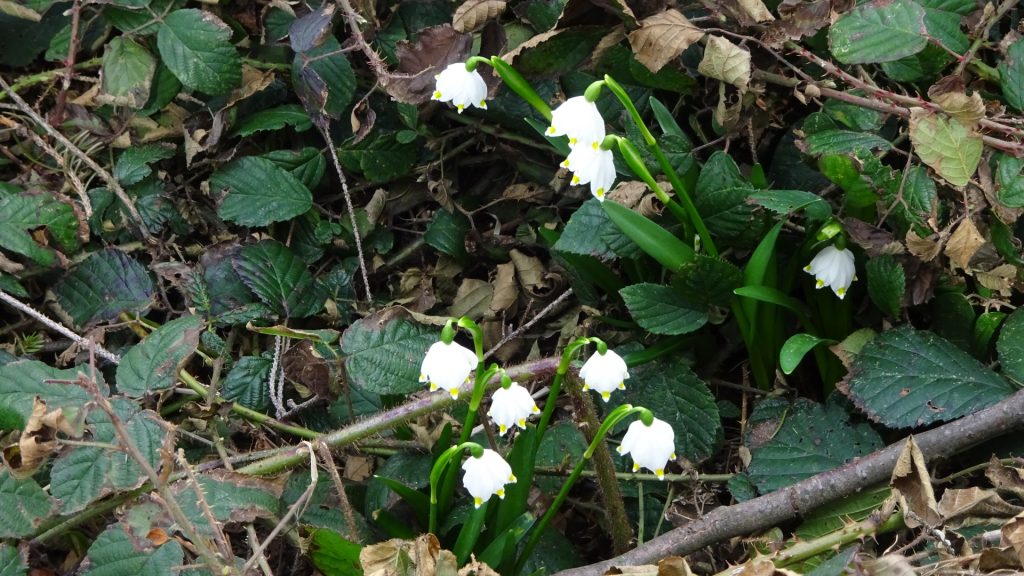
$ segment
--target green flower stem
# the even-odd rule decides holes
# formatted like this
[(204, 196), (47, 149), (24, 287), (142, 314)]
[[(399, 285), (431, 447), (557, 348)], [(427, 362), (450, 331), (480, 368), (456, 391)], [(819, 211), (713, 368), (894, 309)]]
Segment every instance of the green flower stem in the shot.
[(493, 56), (490, 60), (491, 65), (507, 86), (537, 110), (549, 123), (552, 117), (550, 108), (547, 104), (537, 93), (523, 76), (499, 56)]
[(440, 455), (435, 462), (431, 470), (430, 477), (430, 500), (429, 523), (429, 533), (436, 533), (438, 505), (437, 492), (438, 484), (441, 480), (441, 476), (447, 468), (449, 462), (456, 454), (460, 455), (465, 450), (471, 450), (475, 456), (483, 453), (483, 448), (478, 444), (471, 442), (463, 442), (455, 446), (449, 448)]
[(709, 233), (686, 188), (673, 167), (672, 167), (657, 141), (644, 122), (635, 105), (621, 85), (616, 82), (611, 76), (605, 74), (604, 81), (606, 86), (620, 101), (629, 113), (642, 135), (645, 141), (684, 207), (689, 221), (695, 228), (706, 251), (713, 256), (717, 256), (718, 252)]
[(654, 192), (656, 196), (669, 210), (678, 221), (683, 224), (688, 245), (690, 240), (691, 219), (683, 207), (669, 197), (657, 182), (647, 168), (638, 150), (629, 140), (619, 137), (615, 137), (618, 141), (618, 148), (626, 163), (641, 180)]
[[(590, 338), (582, 337), (567, 345), (563, 353), (557, 368), (549, 391), (547, 397), (543, 411), (537, 425), (536, 444), (539, 447), (542, 438), (550, 422), (556, 405), (562, 382), (569, 369), (572, 358), (577, 350), (591, 341)], [(536, 453), (536, 447), (533, 452)]]
[(542, 518), (531, 530), (530, 535), (520, 555), (514, 574), (518, 574), (538, 543), (546, 527), (564, 502), (575, 483), (580, 477), (587, 462), (591, 459), (609, 431), (624, 418), (632, 414), (641, 414), (641, 418), (654, 418), (647, 408), (631, 406), (627, 404), (618, 407), (609, 414), (601, 424), (584, 454), (564, 483), (560, 491)]

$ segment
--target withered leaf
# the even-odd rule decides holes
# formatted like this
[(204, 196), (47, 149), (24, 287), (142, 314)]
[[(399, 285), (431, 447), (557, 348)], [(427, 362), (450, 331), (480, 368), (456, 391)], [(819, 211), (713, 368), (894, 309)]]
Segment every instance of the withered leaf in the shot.
[(503, 0), (465, 0), (456, 10), (453, 16), (453, 28), (459, 32), (474, 32), (483, 27), (487, 22), (496, 18), (504, 12), (507, 3)]
[(1016, 553), (1019, 561), (1024, 565), (1024, 513), (1018, 515), (1004, 524), (1001, 529), (1001, 534), (1004, 542), (1012, 546)]
[(967, 217), (959, 224), (946, 245), (945, 253), (950, 259), (954, 266), (963, 269), (967, 269), (971, 259), (981, 246), (985, 244), (985, 239), (980, 233), (971, 218)]
[(428, 101), (434, 89), (435, 75), (452, 63), (465, 61), (469, 55), (473, 40), (472, 35), (456, 31), (451, 25), (446, 24), (427, 28), (419, 32), (415, 42), (401, 41), (396, 47), (396, 53), (399, 60), (397, 71), (381, 78), (381, 82), (388, 94), (400, 102), (411, 104), (421, 104)]
[(919, 527), (923, 523), (932, 527), (937, 526), (941, 521), (929, 475), (923, 456), (912, 435), (907, 440), (894, 468), (890, 481), (890, 485), (904, 512), (906, 526), (913, 528)]
[(665, 11), (646, 18), (640, 22), (640, 28), (630, 33), (628, 38), (636, 59), (653, 72), (657, 72), (669, 62), (676, 58), (692, 44), (702, 39), (705, 33), (675, 9), (669, 9)]
[(751, 70), (751, 57), (749, 52), (721, 36), (710, 36), (704, 54), (703, 58), (698, 67), (698, 71), (704, 75), (735, 86), (744, 92), (749, 84)]
[(1000, 497), (995, 490), (972, 487), (964, 489), (947, 489), (938, 504), (937, 510), (943, 517), (945, 523), (952, 528), (986, 522), (996, 519), (1001, 519), (1011, 517), (1022, 512), (1024, 508), (1010, 504)]
[(334, 372), (330, 363), (316, 349), (314, 342), (307, 340), (303, 340), (292, 346), (281, 358), (281, 364), (286, 378), (310, 389), (316, 396), (333, 400), (337, 396), (332, 389), (332, 384), (335, 380)]

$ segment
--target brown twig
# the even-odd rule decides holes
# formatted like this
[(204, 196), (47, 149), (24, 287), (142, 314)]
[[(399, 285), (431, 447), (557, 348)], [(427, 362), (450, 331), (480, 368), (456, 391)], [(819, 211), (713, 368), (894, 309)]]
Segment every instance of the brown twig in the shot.
[(65, 62), (65, 66), (61, 88), (57, 95), (56, 102), (50, 118), (52, 125), (57, 126), (63, 122), (65, 117), (64, 110), (73, 75), (79, 43), (79, 33), (81, 10), (81, 0), (74, 0), (71, 10), (70, 36), (68, 46), (68, 53)]
[[(797, 517), (838, 499), (887, 480), (905, 446), (905, 439), (876, 452), (838, 468), (817, 475), (769, 494), (734, 505), (717, 508), (706, 515), (654, 539), (627, 553), (606, 561), (559, 572), (554, 576), (599, 576), (612, 566), (628, 566), (655, 563), (668, 555), (685, 555), (716, 542), (762, 530)], [(1024, 391), (1020, 391), (995, 405), (916, 436), (915, 441), (927, 460), (949, 457), (982, 442), (1024, 428)]]
[(352, 507), (345, 492), (344, 485), (338, 472), (330, 447), (321, 441), (318, 441), (316, 447), (334, 485), (345, 520), (348, 533), (346, 536), (350, 541), (356, 543), (360, 542), (358, 527)]
[(980, 31), (963, 57), (959, 62), (955, 74), (959, 76), (963, 74), (965, 68), (972, 59), (979, 48), (988, 36), (992, 26), (998, 22), (1010, 9), (1019, 4), (1019, 0), (1003, 0), (992, 14), (991, 18), (982, 23), (980, 27)]

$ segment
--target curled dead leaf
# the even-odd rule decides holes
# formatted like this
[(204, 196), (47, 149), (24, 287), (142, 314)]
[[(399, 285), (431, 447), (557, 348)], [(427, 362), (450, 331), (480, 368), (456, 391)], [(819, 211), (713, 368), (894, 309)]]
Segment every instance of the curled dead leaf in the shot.
[(976, 487), (971, 487), (964, 489), (947, 489), (938, 504), (937, 510), (943, 516), (944, 524), (952, 528), (989, 522), (995, 519), (1001, 520), (1024, 512), (1024, 508), (1007, 503), (995, 490)]
[(677, 57), (690, 46), (703, 38), (705, 32), (693, 24), (677, 10), (669, 9), (640, 21), (640, 28), (630, 33), (628, 38), (636, 59), (655, 74), (669, 62)]
[(726, 38), (719, 36), (710, 36), (702, 60), (698, 66), (698, 71), (705, 76), (733, 85), (742, 91), (746, 90), (749, 83), (751, 71), (751, 56), (749, 51), (734, 44)]
[(4, 458), (13, 477), (21, 479), (32, 476), (59, 447), (59, 442), (56, 436), (57, 431), (69, 436), (74, 436), (76, 427), (66, 420), (61, 408), (48, 412), (46, 402), (36, 395), (33, 402), (33, 408), (19, 439), (17, 446), (4, 451)]
[(465, 0), (456, 10), (453, 16), (453, 28), (459, 32), (474, 32), (480, 29), (488, 22), (496, 18), (504, 12), (507, 3), (503, 0)]
[(905, 524), (912, 529), (924, 524), (931, 527), (937, 526), (941, 521), (933, 489), (923, 455), (912, 436), (909, 436), (894, 467), (890, 482), (890, 486), (905, 515)]
[(965, 218), (957, 227), (948, 241), (944, 252), (950, 259), (954, 266), (963, 269), (967, 269), (971, 259), (985, 242), (985, 238), (981, 235), (971, 218)]
[(1024, 513), (1016, 516), (1004, 524), (1000, 531), (1004, 542), (1012, 547), (1016, 553), (1019, 562), (1024, 565)]

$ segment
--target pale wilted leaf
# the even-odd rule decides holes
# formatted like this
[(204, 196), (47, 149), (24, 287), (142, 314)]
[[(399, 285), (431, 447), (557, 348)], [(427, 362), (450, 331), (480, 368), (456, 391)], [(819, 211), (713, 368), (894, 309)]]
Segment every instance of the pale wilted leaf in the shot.
[(923, 522), (929, 526), (937, 526), (941, 519), (939, 514), (928, 470), (925, 464), (923, 455), (912, 436), (907, 440), (894, 468), (889, 484), (905, 513), (905, 522), (908, 527), (916, 528)]
[(434, 534), (423, 534), (414, 541), (395, 539), (364, 547), (358, 556), (365, 576), (396, 576), (431, 575), (435, 574), (438, 557), (441, 551), (440, 544)]
[(935, 259), (941, 251), (942, 245), (929, 238), (923, 238), (919, 236), (912, 230), (909, 230), (906, 237), (907, 248), (909, 252), (923, 261), (928, 262)]
[(774, 17), (761, 0), (737, 0), (738, 5), (746, 17), (756, 22), (766, 22), (775, 21)]
[(1019, 560), (1024, 564), (1024, 513), (1021, 513), (1002, 526), (1001, 533), (1003, 541), (1011, 545), (1016, 552)]
[(953, 233), (946, 246), (945, 253), (956, 267), (966, 269), (971, 259), (981, 246), (985, 244), (985, 239), (970, 218), (965, 218)]
[(39, 22), (42, 18), (41, 14), (27, 7), (22, 5), (22, 2), (17, 2), (9, 0), (0, 0), (0, 13), (6, 14), (13, 17), (34, 22)]
[(56, 432), (61, 432), (67, 435), (74, 435), (76, 427), (66, 420), (61, 408), (47, 412), (47, 403), (38, 396), (34, 400), (32, 412), (19, 439), (17, 459), (10, 457), (5, 449), (5, 458), (13, 476), (19, 479), (30, 478), (58, 447)]
[(937, 104), (948, 114), (966, 126), (972, 128), (977, 125), (978, 121), (985, 117), (986, 108), (980, 94), (975, 91), (969, 96), (963, 92), (946, 92), (932, 96), (932, 100)]
[(735, 86), (741, 90), (745, 90), (749, 82), (751, 70), (751, 57), (748, 51), (719, 36), (710, 36), (703, 57), (698, 67), (698, 71), (704, 75)]
[(499, 312), (510, 308), (516, 301), (518, 297), (518, 289), (515, 278), (515, 265), (510, 262), (497, 265), (495, 278), (493, 282), (494, 289), (494, 293), (490, 303), (490, 308), (492, 312)]
[(1004, 466), (997, 457), (993, 455), (985, 472), (987, 478), (997, 490), (1010, 492), (1019, 497), (1024, 497), (1024, 469)]
[(677, 57), (691, 45), (703, 38), (705, 32), (689, 22), (680, 12), (670, 9), (642, 20), (639, 28), (628, 35), (629, 42), (638, 61), (653, 72), (657, 72), (669, 62)]
[(453, 28), (459, 32), (474, 32), (480, 28), (489, 21), (494, 19), (504, 12), (506, 5), (505, 0), (466, 0), (457, 8), (453, 17)]
[(945, 523), (956, 522), (952, 527), (974, 524), (995, 518), (1000, 519), (1010, 517), (1022, 512), (1024, 508), (1010, 504), (1000, 497), (995, 490), (972, 487), (964, 489), (946, 489), (938, 505), (937, 510), (942, 516)]
[(909, 126), (909, 134), (915, 150), (925, 164), (932, 168), (943, 178), (955, 186), (964, 186), (973, 175), (981, 158), (983, 147), (981, 135), (969, 129), (959, 122), (942, 118), (921, 108), (912, 108)]

